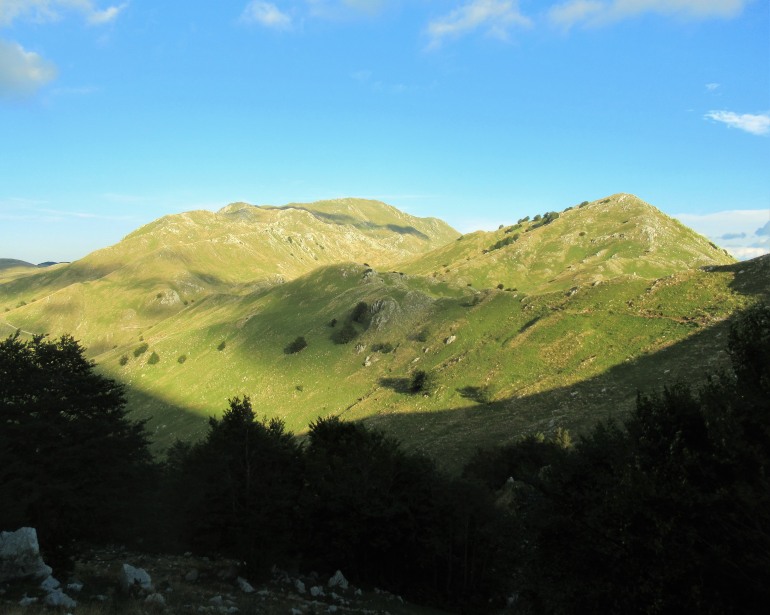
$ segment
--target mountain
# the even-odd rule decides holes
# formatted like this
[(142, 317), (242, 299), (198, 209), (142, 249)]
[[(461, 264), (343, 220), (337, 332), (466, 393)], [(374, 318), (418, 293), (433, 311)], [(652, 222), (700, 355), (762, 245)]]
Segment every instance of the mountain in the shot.
[[(130, 407), (137, 417), (149, 417), (159, 447), (203, 432), (205, 416), (225, 410), (227, 397), (248, 394), (259, 413), (281, 417), (290, 429), (301, 434), (314, 419), (332, 414), (368, 422), (398, 436), (408, 448), (424, 451), (455, 467), (478, 446), (509, 441), (522, 434), (565, 427), (576, 432), (609, 415), (620, 415), (633, 405), (636, 391), (674, 382), (677, 378), (696, 379), (723, 363), (727, 322), (734, 312), (759, 297), (770, 297), (768, 258), (739, 263), (702, 237), (633, 196), (619, 194), (489, 232), (460, 235), (440, 220), (414, 218), (382, 203), (350, 199), (273, 207), (233, 204), (217, 212), (193, 212), (162, 218), (132, 233), (119, 243), (73, 263), (6, 281), (0, 274), (0, 305), (8, 331), (71, 333), (86, 345), (104, 373), (127, 384)], [(420, 370), (428, 376), (426, 392), (408, 392)], [(296, 338), (303, 338), (307, 346), (294, 353)]]
[(27, 262), (15, 259), (7, 258), (0, 258), (0, 270), (3, 270), (17, 268), (28, 268), (35, 267), (35, 265)]

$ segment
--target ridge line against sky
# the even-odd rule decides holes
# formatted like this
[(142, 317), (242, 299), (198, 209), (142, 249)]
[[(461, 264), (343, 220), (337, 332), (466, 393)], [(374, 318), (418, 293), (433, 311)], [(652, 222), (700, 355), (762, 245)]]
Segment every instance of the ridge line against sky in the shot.
[(770, 4), (764, 0), (371, 0), (225, 0), (221, 3), (79, 0), (0, 0), (0, 256), (33, 261), (73, 260), (116, 241), (136, 227), (163, 215), (197, 208), (216, 209), (232, 201), (278, 204), (342, 196), (378, 197), (414, 215), (439, 217), (465, 232), (620, 192), (633, 192), (743, 258), (770, 252), (770, 186), (766, 177), (770, 154)]

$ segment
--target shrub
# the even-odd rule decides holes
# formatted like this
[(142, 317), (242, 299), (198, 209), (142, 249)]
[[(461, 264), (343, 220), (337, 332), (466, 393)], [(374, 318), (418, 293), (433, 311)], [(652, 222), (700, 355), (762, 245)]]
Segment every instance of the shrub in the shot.
[(218, 352), (219, 351), (223, 351), (226, 347), (226, 341), (223, 340), (217, 347)]
[(337, 322), (338, 322), (336, 318), (334, 318), (329, 322), (329, 326), (333, 328), (336, 326)]
[(414, 373), (409, 382), (408, 391), (414, 394), (421, 393), (426, 394), (430, 393), (433, 388), (433, 378), (429, 373), (423, 370), (419, 370)]
[(298, 336), (297, 338), (287, 345), (284, 349), (285, 354), (294, 354), (299, 352), (308, 346), (306, 339), (302, 336)]
[(358, 332), (352, 324), (348, 322), (341, 328), (336, 330), (332, 335), (332, 341), (337, 344), (347, 344), (358, 336)]
[(119, 360), (119, 363), (121, 366), (125, 366), (128, 362), (129, 360), (128, 356), (124, 354), (124, 355), (121, 356)]
[(361, 324), (365, 324), (369, 313), (369, 307), (367, 303), (361, 300), (354, 308), (350, 315), (350, 320)]
[(147, 364), (152, 365), (159, 363), (160, 359), (159, 355), (154, 351), (153, 351), (148, 359)]
[(149, 346), (146, 342), (144, 342), (138, 346), (133, 352), (134, 356), (138, 357), (144, 353), (148, 350)]
[(180, 355), (177, 360), (178, 363), (181, 364), (185, 363), (185, 362), (187, 359), (186, 355)]
[(372, 346), (372, 351), (381, 353), (386, 354), (392, 352), (394, 348), (393, 344), (389, 342), (382, 343), (377, 343)]

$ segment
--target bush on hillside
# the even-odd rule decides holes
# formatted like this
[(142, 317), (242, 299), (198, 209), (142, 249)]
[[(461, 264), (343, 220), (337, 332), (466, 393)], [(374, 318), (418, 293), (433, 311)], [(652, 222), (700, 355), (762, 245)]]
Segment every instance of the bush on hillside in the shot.
[(145, 342), (142, 342), (133, 352), (134, 356), (137, 357), (141, 356), (144, 353), (149, 349), (149, 344)]
[(433, 376), (424, 370), (417, 370), (412, 376), (409, 381), (408, 390), (411, 394), (416, 394), (420, 393), (425, 394), (429, 394), (432, 390), (434, 386)]
[(348, 322), (332, 334), (332, 341), (337, 344), (347, 344), (356, 338), (359, 334), (355, 327), (352, 323)]
[(159, 363), (160, 359), (159, 355), (154, 351), (153, 351), (147, 361), (148, 365), (153, 365)]
[(302, 335), (297, 337), (284, 348), (284, 354), (294, 354), (299, 352), (308, 346), (306, 339)]
[(361, 301), (354, 307), (350, 315), (350, 320), (357, 323), (362, 324), (366, 324), (369, 314), (369, 307), (367, 303), (363, 301)]

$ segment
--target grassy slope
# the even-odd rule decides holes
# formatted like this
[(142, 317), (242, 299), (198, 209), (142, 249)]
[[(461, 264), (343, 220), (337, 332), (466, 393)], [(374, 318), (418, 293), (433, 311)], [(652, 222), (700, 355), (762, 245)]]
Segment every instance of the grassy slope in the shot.
[[(206, 428), (201, 418), (226, 408), (226, 398), (248, 393), (258, 410), (283, 417), (289, 428), (301, 433), (318, 416), (341, 414), (350, 419), (363, 419), (397, 434), (407, 445), (441, 457), (451, 467), (481, 445), (511, 440), (523, 432), (554, 430), (558, 425), (577, 430), (599, 418), (631, 407), (636, 389), (667, 383), (678, 377), (701, 377), (712, 361), (720, 361), (726, 318), (757, 294), (768, 296), (766, 261), (732, 265), (731, 260), (706, 241), (652, 208), (625, 194), (567, 212), (550, 224), (524, 232), (515, 244), (483, 254), (504, 232), (476, 233), (404, 264), (374, 269), (359, 263), (327, 263), (281, 283), (249, 282), (236, 264), (228, 278), (211, 276), (211, 262), (249, 252), (244, 233), (232, 234), (247, 245), (232, 248), (227, 241), (170, 251), (164, 234), (180, 232), (172, 217), (135, 232), (126, 240), (141, 241), (146, 248), (143, 259), (114, 271), (101, 280), (77, 284), (8, 314), (27, 330), (72, 331), (79, 338), (79, 328), (63, 328), (79, 315), (83, 333), (99, 336), (99, 369), (130, 385), (130, 403), (137, 416), (154, 418), (149, 424), (162, 447), (176, 437), (188, 437)], [(351, 200), (317, 206), (316, 216), (332, 216), (335, 229), (344, 220), (346, 234), (362, 230), (391, 237), (421, 238), (413, 232), (386, 226), (408, 227), (387, 209)], [(334, 344), (331, 319), (338, 319), (337, 329), (360, 300), (377, 307), (368, 327), (356, 324), (361, 336), (347, 345)], [(232, 205), (219, 214), (249, 220), (245, 228), (255, 228), (254, 215), (317, 217), (293, 205), (279, 210)], [(427, 397), (402, 391), (405, 382), (419, 368), (434, 374), (435, 392)], [(302, 334), (310, 344), (301, 353), (286, 355), (284, 348)], [(120, 320), (100, 310), (106, 301), (120, 307)], [(497, 290), (503, 272), (519, 290)], [(202, 287), (185, 295), (181, 279)], [(373, 346), (390, 342), (394, 352), (375, 352)], [(344, 252), (344, 240), (320, 239)], [(136, 358), (133, 353), (143, 339), (150, 348)], [(210, 267), (207, 271), (193, 270), (191, 258)], [(435, 262), (450, 270), (433, 276)], [(170, 290), (169, 275), (192, 276), (178, 279)], [(147, 362), (153, 351), (161, 360), (153, 366)], [(692, 267), (713, 265), (712, 271)]]

